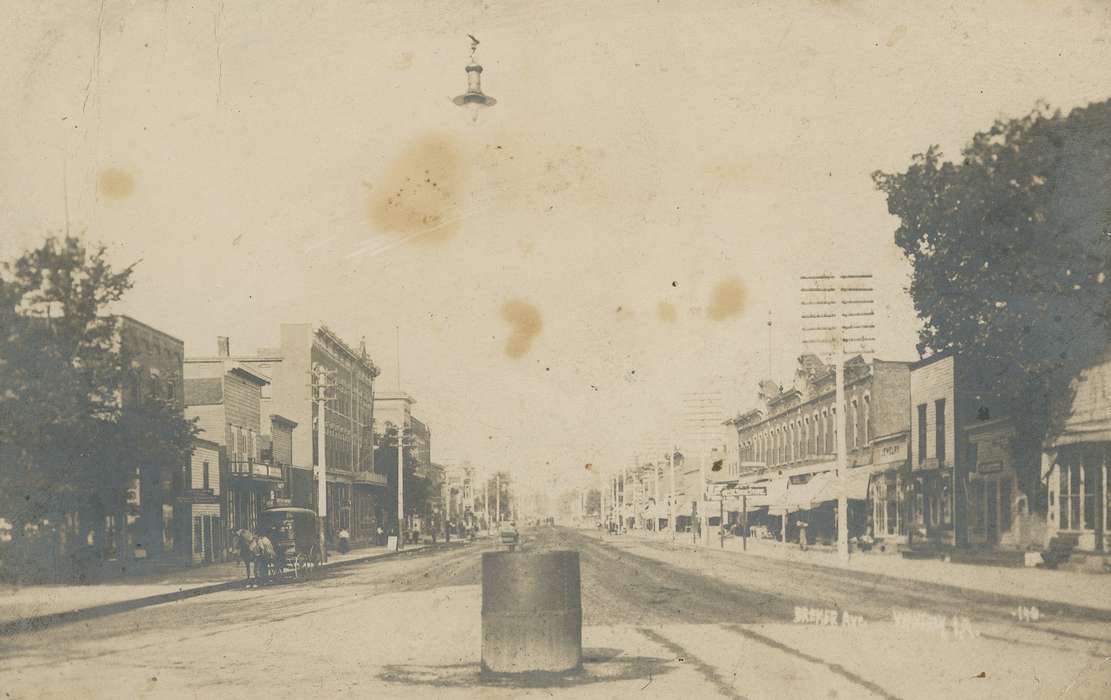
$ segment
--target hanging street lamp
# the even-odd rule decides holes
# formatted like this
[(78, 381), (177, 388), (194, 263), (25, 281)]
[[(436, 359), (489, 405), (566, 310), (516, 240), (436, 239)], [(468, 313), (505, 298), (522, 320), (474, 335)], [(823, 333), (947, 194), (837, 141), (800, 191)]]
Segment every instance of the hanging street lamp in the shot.
[(467, 74), (468, 82), (467, 91), (453, 99), (454, 103), (470, 111), (472, 121), (477, 122), (479, 112), (485, 107), (493, 107), (496, 103), (496, 99), (484, 94), (481, 88), (481, 74), (484, 68), (475, 61), (474, 54), (480, 42), (472, 35), (468, 35), (471, 40), (471, 48), (470, 61), (465, 70)]

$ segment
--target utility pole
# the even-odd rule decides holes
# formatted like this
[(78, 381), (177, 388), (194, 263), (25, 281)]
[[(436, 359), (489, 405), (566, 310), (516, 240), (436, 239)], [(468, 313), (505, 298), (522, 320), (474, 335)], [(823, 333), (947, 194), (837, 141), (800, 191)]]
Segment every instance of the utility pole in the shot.
[(501, 491), (500, 472), (497, 472), (495, 478), (496, 513), (495, 514), (496, 521), (498, 524), (498, 528), (500, 531), (501, 515)]
[(669, 509), (669, 525), (671, 532), (671, 538), (674, 543), (676, 537), (676, 503), (675, 480), (675, 466), (674, 461), (675, 445), (673, 440), (669, 449), (669, 486), (670, 490)]
[(327, 562), (327, 551), (325, 535), (325, 526), (327, 515), (327, 490), (326, 485), (327, 467), (326, 444), (326, 402), (333, 398), (335, 390), (334, 371), (330, 371), (320, 364), (316, 364), (313, 369), (315, 383), (317, 406), (317, 449), (318, 453), (317, 478), (317, 512), (319, 527), (319, 544), (322, 562)]
[(696, 522), (697, 528), (692, 525), (692, 537), (695, 544), (706, 535), (708, 524), (709, 514), (706, 509), (706, 489), (707, 483), (706, 474), (705, 453), (711, 431), (718, 432), (722, 421), (721, 394), (715, 391), (686, 393), (683, 399), (683, 424), (687, 442), (693, 443), (693, 449), (698, 453), (699, 481), (699, 490), (697, 496), (696, 513), (692, 511), (692, 521)]
[(397, 447), (398, 451), (397, 470), (397, 508), (398, 540), (397, 545), (399, 550), (404, 549), (404, 522), (405, 518), (404, 511), (404, 448), (405, 418), (403, 414), (401, 421), (402, 425), (398, 429)]
[(804, 344), (826, 345), (826, 353), (834, 365), (836, 390), (834, 427), (836, 450), (836, 468), (838, 483), (837, 529), (839, 561), (843, 567), (849, 565), (848, 526), (848, 479), (846, 429), (849, 416), (845, 406), (845, 389), (844, 364), (847, 345), (862, 355), (875, 352), (868, 344), (874, 342), (874, 288), (871, 274), (801, 276), (801, 280), (813, 286), (801, 288), (803, 295), (803, 320)]

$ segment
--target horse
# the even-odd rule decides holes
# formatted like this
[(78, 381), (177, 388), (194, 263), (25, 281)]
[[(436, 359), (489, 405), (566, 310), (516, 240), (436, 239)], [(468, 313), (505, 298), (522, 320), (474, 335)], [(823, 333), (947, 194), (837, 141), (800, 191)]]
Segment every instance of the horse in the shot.
[(240, 558), (245, 563), (247, 570), (247, 579), (250, 579), (251, 564), (254, 564), (256, 586), (269, 578), (277, 558), (276, 551), (270, 539), (265, 536), (257, 536), (248, 530), (241, 529), (234, 532), (239, 540)]

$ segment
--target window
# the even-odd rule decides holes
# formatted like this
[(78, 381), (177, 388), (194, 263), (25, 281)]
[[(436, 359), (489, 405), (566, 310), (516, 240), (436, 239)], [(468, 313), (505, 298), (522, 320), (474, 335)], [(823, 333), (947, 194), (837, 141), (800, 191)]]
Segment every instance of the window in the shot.
[(199, 553), (203, 551), (203, 523), (201, 515), (193, 518), (193, 553)]
[(851, 403), (852, 439), (852, 448), (856, 448), (859, 447), (859, 414), (857, 400), (853, 399)]
[(866, 393), (863, 398), (864, 437), (865, 444), (870, 444), (872, 439), (872, 431), (870, 409), (870, 396)]
[(819, 438), (820, 434), (820, 425), (818, 412), (813, 413), (812, 428), (812, 435), (813, 445), (812, 454), (816, 455), (821, 453), (820, 442)]
[(1101, 495), (1100, 471), (1102, 466), (1099, 461), (1091, 459), (1085, 459), (1082, 468), (1081, 480), (1083, 492), (1083, 520), (1085, 530), (1094, 530), (1097, 510), (1097, 497)]
[(202, 489), (210, 489), (210, 464), (207, 460), (203, 462), (202, 483)]
[(886, 504), (887, 512), (886, 522), (888, 535), (894, 535), (898, 533), (899, 519), (899, 479), (897, 473), (887, 473), (885, 476), (887, 496)]
[(167, 398), (171, 400), (176, 399), (176, 386), (174, 380), (168, 380), (166, 383), (166, 390)]
[(810, 433), (811, 429), (809, 417), (805, 417), (803, 421), (802, 436), (802, 447), (800, 456), (805, 458), (808, 454), (810, 446)]
[(243, 428), (237, 428), (237, 461), (245, 461), (245, 456), (247, 452), (247, 445)]
[(946, 403), (945, 399), (940, 399), (935, 402), (935, 451), (939, 464), (944, 464), (946, 457), (946, 450), (945, 446), (946, 440), (945, 428), (946, 418)]
[(926, 427), (927, 404), (918, 404), (917, 409), (918, 456), (917, 461), (920, 465), (925, 462), (926, 458), (927, 426)]
[(829, 410), (823, 411), (825, 427), (824, 426), (825, 449), (825, 454), (831, 454), (834, 452), (833, 437), (833, 425), (832, 416)]
[(971, 482), (972, 492), (972, 503), (976, 511), (975, 524), (974, 526), (976, 531), (983, 531), (985, 526), (984, 487), (984, 482), (978, 479)]
[(1000, 521), (1001, 531), (1006, 532), (1010, 531), (1012, 526), (1012, 505), (1011, 501), (1012, 495), (1012, 481), (1009, 479), (1005, 479), (1000, 482)]

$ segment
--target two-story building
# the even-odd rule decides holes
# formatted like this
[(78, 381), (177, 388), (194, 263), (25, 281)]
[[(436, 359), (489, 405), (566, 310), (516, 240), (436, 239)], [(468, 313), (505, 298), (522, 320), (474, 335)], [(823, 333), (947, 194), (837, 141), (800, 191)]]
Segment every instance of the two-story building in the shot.
[(174, 549), (179, 558), (188, 563), (208, 563), (225, 560), (228, 550), (229, 534), (222, 510), (222, 447), (214, 441), (194, 437), (191, 460), (183, 467), (173, 505), (174, 526)]
[(738, 434), (740, 485), (759, 485), (766, 494), (747, 500), (751, 521), (768, 528), (784, 539), (797, 538), (796, 523), (806, 521), (811, 538), (831, 543), (836, 538), (836, 503), (840, 487), (837, 475), (836, 444), (837, 430), (844, 429), (847, 453), (846, 476), (850, 538), (866, 533), (872, 517), (867, 499), (874, 479), (886, 480), (886, 474), (898, 470), (897, 448), (889, 455), (897, 458), (876, 462), (876, 444), (899, 444), (908, 430), (909, 363), (853, 358), (844, 363), (845, 416), (838, 418), (834, 369), (813, 355), (799, 356), (794, 384), (785, 390), (772, 380), (761, 381), (759, 395), (764, 407), (741, 414), (731, 421)]
[(255, 369), (231, 359), (225, 352), (227, 347), (222, 344), (216, 357), (188, 357), (185, 362), (185, 382), (187, 415), (197, 419), (202, 437), (220, 445), (223, 457), (220, 468), (226, 480), (223, 497), (225, 518), (229, 528), (256, 531), (261, 512), (285, 492), (285, 475), (282, 468), (262, 460), (262, 432), (261, 389), (270, 383), (270, 378)]

